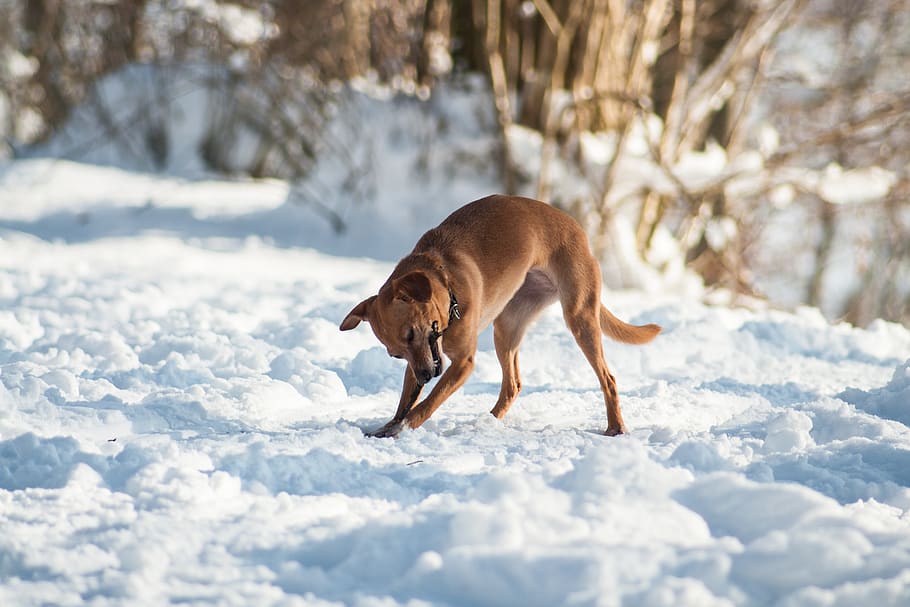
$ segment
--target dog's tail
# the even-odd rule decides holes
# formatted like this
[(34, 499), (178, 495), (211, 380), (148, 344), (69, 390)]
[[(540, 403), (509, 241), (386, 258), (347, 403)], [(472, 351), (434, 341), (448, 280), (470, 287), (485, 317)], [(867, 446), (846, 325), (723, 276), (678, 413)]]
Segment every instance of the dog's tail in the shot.
[(613, 315), (605, 306), (601, 305), (600, 316), (600, 323), (602, 331), (605, 335), (617, 341), (629, 344), (642, 344), (647, 343), (654, 339), (661, 330), (660, 326), (655, 324), (639, 325), (632, 325), (624, 322)]

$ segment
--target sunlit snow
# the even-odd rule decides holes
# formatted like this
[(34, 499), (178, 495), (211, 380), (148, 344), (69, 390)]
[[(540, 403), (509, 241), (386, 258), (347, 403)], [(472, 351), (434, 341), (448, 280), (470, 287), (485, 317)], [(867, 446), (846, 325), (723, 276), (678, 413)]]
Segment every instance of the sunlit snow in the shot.
[(710, 307), (673, 291), (607, 292), (602, 299), (619, 316), (635, 323), (658, 322), (665, 332), (644, 348), (604, 342), (631, 434), (604, 438), (605, 410), (597, 382), (554, 307), (530, 330), (521, 352), (524, 392), (501, 423), (488, 414), (498, 394), (500, 374), (489, 331), (482, 335), (473, 378), (422, 427), (393, 440), (364, 437), (394, 413), (402, 370), (365, 327), (343, 334), (336, 327), (352, 305), (374, 292), (423, 229), (467, 198), (440, 190), (418, 209), (385, 197), (375, 207), (351, 208), (349, 232), (337, 238), (310, 209), (290, 201), (280, 183), (235, 183), (157, 177), (78, 164), (33, 160), (0, 167), (0, 604), (5, 605), (498, 605), (694, 605), (908, 605), (910, 595), (910, 330), (879, 320), (867, 330), (830, 324), (814, 309), (791, 313)]

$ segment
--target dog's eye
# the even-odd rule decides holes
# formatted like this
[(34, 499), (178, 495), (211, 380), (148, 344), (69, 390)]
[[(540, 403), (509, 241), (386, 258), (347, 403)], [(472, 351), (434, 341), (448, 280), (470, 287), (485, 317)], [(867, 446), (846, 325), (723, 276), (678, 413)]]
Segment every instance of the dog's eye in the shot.
[(406, 336), (406, 340), (407, 342), (411, 342), (414, 340), (415, 336), (415, 332), (414, 328), (410, 328)]

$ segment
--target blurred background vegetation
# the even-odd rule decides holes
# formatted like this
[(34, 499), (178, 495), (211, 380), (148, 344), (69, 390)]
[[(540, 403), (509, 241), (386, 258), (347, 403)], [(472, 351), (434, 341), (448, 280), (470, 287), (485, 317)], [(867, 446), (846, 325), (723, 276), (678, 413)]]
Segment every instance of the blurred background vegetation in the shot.
[[(345, 135), (326, 129), (353, 81), (422, 102), (468, 74), (482, 74), (501, 141), (497, 156), (503, 189), (550, 200), (575, 214), (591, 234), (599, 253), (608, 256), (612, 225), (618, 216), (630, 217), (635, 249), (651, 265), (666, 263), (659, 240), (670, 238), (676, 255), (709, 286), (744, 297), (771, 295), (783, 303), (819, 305), (828, 316), (863, 325), (876, 318), (910, 321), (910, 0), (309, 0), (305, 1), (125, 0), (0, 0), (0, 158), (20, 158), (61, 132), (77, 108), (88, 108), (95, 121), (93, 137), (121, 141), (124, 151), (149, 159), (151, 170), (165, 166), (170, 148), (168, 122), (179, 98), (200, 87), (209, 90), (206, 133), (198, 152), (212, 172), (303, 179), (327, 145), (343, 152), (356, 136), (356, 125)], [(150, 66), (147, 98), (126, 117), (113, 111), (98, 85), (105, 77), (135, 65)], [(253, 151), (239, 160), (232, 151), (241, 132), (255, 133)], [(649, 178), (629, 185), (627, 157)], [(95, 142), (91, 139), (69, 142), (72, 159)], [(567, 173), (585, 188), (562, 188)], [(187, 72), (188, 64), (218, 68)]]

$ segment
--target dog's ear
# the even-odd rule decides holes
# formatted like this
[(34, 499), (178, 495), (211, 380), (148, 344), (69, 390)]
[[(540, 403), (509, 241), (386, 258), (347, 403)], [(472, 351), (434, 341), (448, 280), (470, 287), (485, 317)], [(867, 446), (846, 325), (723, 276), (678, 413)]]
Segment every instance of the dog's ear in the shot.
[(349, 313), (342, 322), (340, 326), (340, 330), (345, 331), (350, 330), (359, 325), (361, 321), (365, 321), (369, 322), (369, 311), (377, 296), (374, 295), (359, 303)]
[(393, 286), (395, 298), (407, 301), (411, 300), (422, 303), (429, 302), (432, 296), (432, 288), (429, 277), (423, 272), (419, 271), (413, 271), (394, 281)]

